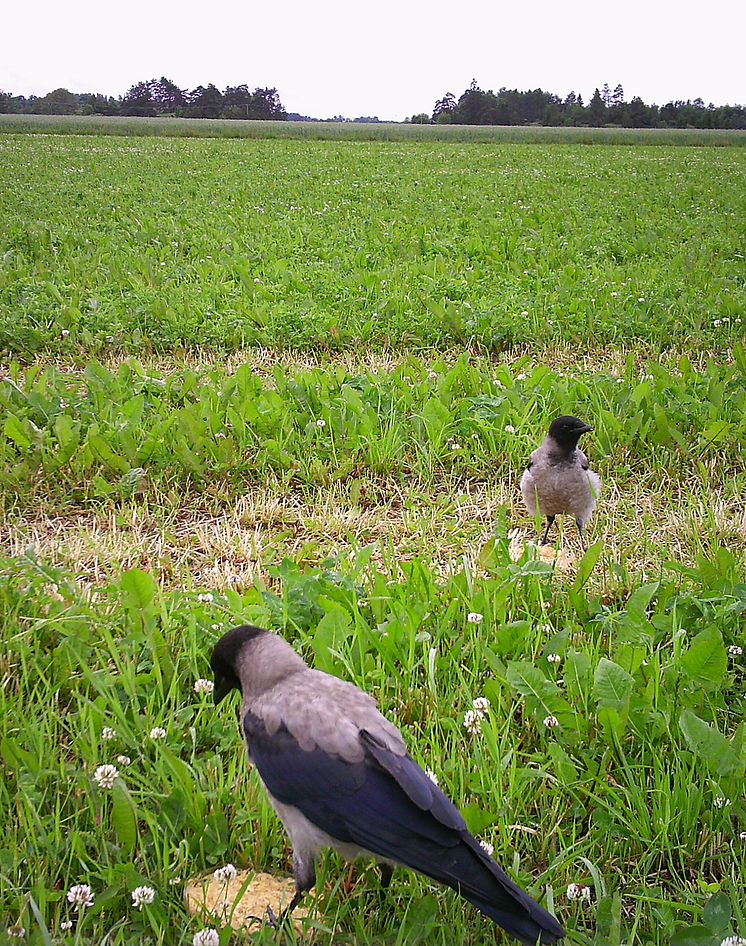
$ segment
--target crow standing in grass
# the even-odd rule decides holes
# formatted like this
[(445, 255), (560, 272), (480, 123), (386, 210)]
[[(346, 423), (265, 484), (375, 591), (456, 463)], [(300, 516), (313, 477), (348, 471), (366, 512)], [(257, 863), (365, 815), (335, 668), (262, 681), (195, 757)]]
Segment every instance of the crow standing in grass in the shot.
[(242, 721), (249, 754), (293, 845), (296, 892), (287, 912), (292, 911), (315, 882), (315, 859), (321, 849), (332, 846), (348, 859), (367, 854), (382, 862), (383, 884), (388, 885), (394, 865), (406, 866), (452, 888), (526, 945), (553, 944), (565, 934), (556, 919), (523, 892), (473, 838), (456, 808), (409, 755), (399, 730), (381, 715), (373, 698), (348, 682), (310, 668), (285, 640), (272, 633), (246, 624), (227, 633), (215, 647), (210, 661), (215, 677), (215, 700), (217, 704), (235, 687), (243, 696)]
[(577, 446), (580, 438), (584, 433), (591, 432), (593, 428), (574, 416), (560, 416), (552, 422), (547, 436), (539, 448), (532, 453), (521, 480), (520, 486), (525, 505), (532, 516), (539, 514), (547, 517), (547, 525), (541, 544), (547, 544), (549, 531), (557, 514), (569, 514), (575, 517), (579, 531), (582, 547), (586, 548), (583, 530), (595, 509), (601, 488), (601, 478), (590, 469), (587, 457)]

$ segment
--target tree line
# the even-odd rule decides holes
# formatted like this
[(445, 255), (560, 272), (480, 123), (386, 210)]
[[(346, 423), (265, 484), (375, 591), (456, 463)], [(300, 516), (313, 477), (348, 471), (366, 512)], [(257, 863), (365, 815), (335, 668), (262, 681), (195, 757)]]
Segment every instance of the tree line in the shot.
[(191, 91), (180, 89), (171, 79), (161, 78), (136, 83), (122, 96), (116, 97), (93, 93), (73, 93), (61, 87), (42, 97), (32, 96), (27, 97), (0, 91), (0, 112), (7, 113), (54, 115), (101, 115), (150, 117), (165, 116), (200, 118), (286, 120), (287, 114), (275, 88), (255, 88), (252, 92), (247, 85), (229, 86), (222, 91), (213, 84), (201, 85)]
[(409, 121), (419, 123), (448, 123), (474, 125), (521, 125), (534, 124), (552, 126), (617, 126), (635, 128), (691, 128), (746, 129), (746, 107), (738, 105), (715, 106), (711, 103), (707, 105), (699, 98), (689, 101), (672, 101), (662, 106), (646, 104), (640, 97), (634, 97), (627, 103), (621, 84), (612, 89), (605, 83), (600, 91), (597, 87), (586, 106), (581, 95), (571, 92), (564, 98), (540, 89), (521, 91), (501, 87), (498, 92), (482, 91), (474, 80), (458, 99), (449, 92), (435, 103), (432, 114), (423, 113), (412, 117)]

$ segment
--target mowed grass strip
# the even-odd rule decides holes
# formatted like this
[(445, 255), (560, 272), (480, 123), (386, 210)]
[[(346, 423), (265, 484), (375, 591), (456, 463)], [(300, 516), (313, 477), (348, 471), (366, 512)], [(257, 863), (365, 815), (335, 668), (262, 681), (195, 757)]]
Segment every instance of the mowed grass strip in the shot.
[(599, 148), (505, 145), (283, 141), (160, 140), (143, 138), (2, 136), (0, 140), (0, 347), (29, 361), (37, 350), (57, 353), (197, 349), (237, 350), (248, 345), (334, 350), (364, 344), (397, 349), (475, 344), (492, 351), (528, 343), (622, 344), (638, 339), (659, 350), (676, 344), (725, 351), (743, 334), (746, 155), (743, 149)]

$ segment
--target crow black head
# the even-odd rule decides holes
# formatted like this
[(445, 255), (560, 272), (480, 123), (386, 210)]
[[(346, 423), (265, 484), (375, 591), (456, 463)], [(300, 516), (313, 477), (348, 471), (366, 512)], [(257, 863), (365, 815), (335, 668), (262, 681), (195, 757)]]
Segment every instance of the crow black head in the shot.
[(249, 625), (242, 625), (228, 632), (218, 641), (213, 650), (210, 661), (214, 676), (214, 699), (217, 706), (232, 689), (241, 689), (240, 679), (237, 670), (237, 662), (238, 656), (244, 644), (268, 632), (255, 626)]
[(549, 431), (549, 435), (560, 446), (566, 448), (572, 448), (576, 447), (579, 440), (582, 435), (587, 432), (591, 432), (593, 428), (575, 416), (568, 415), (564, 415), (555, 419), (550, 426)]

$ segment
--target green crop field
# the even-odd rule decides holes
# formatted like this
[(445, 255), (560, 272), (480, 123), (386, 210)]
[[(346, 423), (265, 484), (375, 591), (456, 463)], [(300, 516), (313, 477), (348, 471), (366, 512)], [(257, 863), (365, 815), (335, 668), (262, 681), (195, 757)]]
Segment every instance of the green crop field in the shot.
[[(227, 917), (189, 916), (183, 899), (186, 880), (228, 864), (285, 875), (293, 869), (287, 840), (246, 760), (233, 698), (216, 709), (197, 681), (210, 676), (208, 654), (221, 632), (246, 620), (281, 632), (316, 666), (370, 691), (511, 876), (558, 915), (575, 946), (715, 946), (746, 929), (745, 679), (746, 675), (746, 154), (742, 148), (447, 141), (333, 141), (71, 135), (0, 134), (0, 800), (5, 829), (0, 847), (0, 942), (43, 944), (188, 944), (206, 926), (228, 942), (429, 946), (509, 941), (455, 895), (401, 868), (382, 895), (375, 870), (325, 857), (303, 930), (231, 932)], [(527, 457), (559, 413), (576, 413), (595, 427), (582, 444), (605, 484), (584, 554), (572, 520), (551, 534), (555, 546), (541, 550), (517, 488)], [(66, 894), (77, 884), (89, 884), (94, 903), (76, 912)], [(477, 697), (490, 700), (478, 727), (463, 724)], [(132, 892), (151, 886), (153, 902), (135, 906)], [(118, 768), (113, 782), (94, 777), (105, 763)]]

